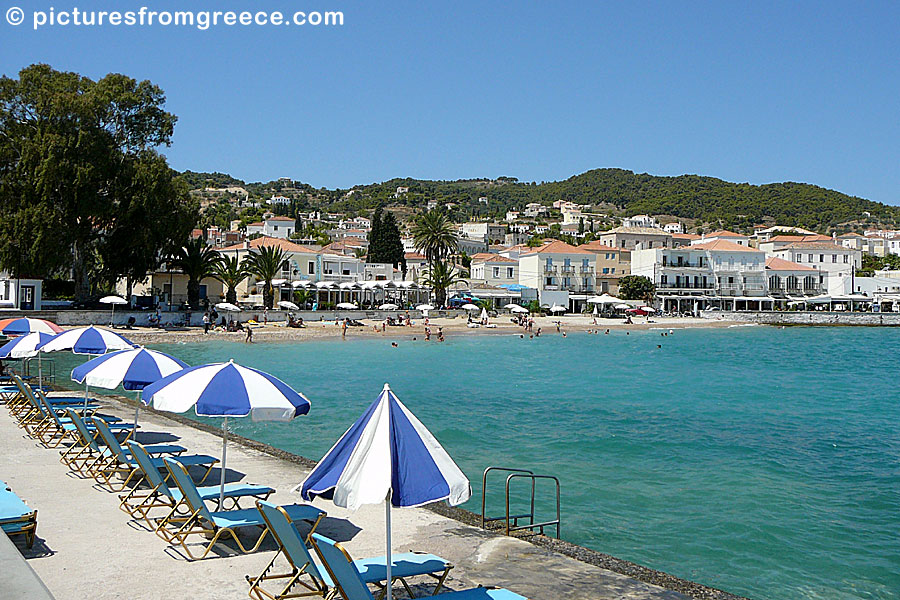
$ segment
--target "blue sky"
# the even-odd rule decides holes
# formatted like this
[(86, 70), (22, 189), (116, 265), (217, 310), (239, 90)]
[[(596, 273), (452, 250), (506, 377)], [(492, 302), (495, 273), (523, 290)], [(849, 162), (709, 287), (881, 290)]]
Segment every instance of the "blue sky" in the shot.
[[(164, 150), (174, 168), (224, 171), (246, 180), (269, 180), (283, 175), (330, 189), (406, 176), (441, 179), (508, 175), (528, 181), (557, 180), (597, 167), (616, 167), (662, 175), (697, 173), (740, 182), (803, 181), (895, 205), (900, 200), (900, 2), (466, 2), (331, 2), (326, 0), (124, 1), (6, 0), (26, 9), (26, 23), (14, 28), (0, 18), (0, 72), (9, 76), (35, 61), (98, 78), (111, 71), (158, 83), (168, 95), (167, 108), (179, 116), (173, 146)], [(154, 10), (342, 10), (344, 27), (221, 27), (203, 31), (187, 28), (31, 28), (31, 11), (77, 7), (82, 9), (129, 10), (145, 5)]]

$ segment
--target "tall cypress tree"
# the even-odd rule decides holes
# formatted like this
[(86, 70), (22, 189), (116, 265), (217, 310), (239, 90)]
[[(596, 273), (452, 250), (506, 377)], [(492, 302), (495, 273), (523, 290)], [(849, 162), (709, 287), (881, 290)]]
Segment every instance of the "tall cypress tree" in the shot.
[(383, 249), (384, 245), (383, 242), (384, 238), (383, 233), (383, 209), (378, 207), (373, 216), (371, 222), (371, 228), (368, 235), (369, 248), (368, 249), (368, 262), (373, 263), (382, 262)]
[(404, 278), (406, 274), (406, 267), (405, 254), (401, 238), (401, 234), (395, 217), (393, 213), (387, 212), (383, 217), (381, 224), (382, 238), (383, 262), (389, 263), (402, 271)]

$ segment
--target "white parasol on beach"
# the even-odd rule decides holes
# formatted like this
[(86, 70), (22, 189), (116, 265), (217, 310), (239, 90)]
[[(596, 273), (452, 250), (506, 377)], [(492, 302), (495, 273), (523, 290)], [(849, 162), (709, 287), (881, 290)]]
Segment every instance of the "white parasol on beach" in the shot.
[(125, 305), (129, 303), (123, 298), (116, 296), (107, 296), (100, 299), (99, 302), (104, 304), (108, 304), (112, 306), (111, 311), (111, 315), (110, 324), (111, 328), (113, 324), (115, 305)]

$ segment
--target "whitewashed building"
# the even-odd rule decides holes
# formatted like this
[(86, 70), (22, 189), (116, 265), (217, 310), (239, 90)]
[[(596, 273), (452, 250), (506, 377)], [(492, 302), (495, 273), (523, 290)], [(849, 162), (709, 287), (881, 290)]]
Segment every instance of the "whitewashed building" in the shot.
[(852, 281), (855, 270), (861, 267), (861, 251), (828, 242), (797, 242), (776, 250), (770, 254), (780, 258), (818, 269), (824, 276), (824, 282), (828, 294), (839, 296), (850, 294), (854, 286)]
[(471, 257), (470, 274), (470, 283), (478, 283), (493, 286), (509, 285), (518, 283), (519, 265), (517, 260), (505, 257), (498, 254), (480, 253)]
[(560, 305), (566, 307), (571, 311), (580, 312), (588, 296), (593, 294), (595, 290), (594, 282), (596, 261), (596, 255), (592, 252), (555, 240), (539, 248), (533, 248), (519, 256), (519, 283), (529, 288), (535, 289), (540, 303), (547, 306)]

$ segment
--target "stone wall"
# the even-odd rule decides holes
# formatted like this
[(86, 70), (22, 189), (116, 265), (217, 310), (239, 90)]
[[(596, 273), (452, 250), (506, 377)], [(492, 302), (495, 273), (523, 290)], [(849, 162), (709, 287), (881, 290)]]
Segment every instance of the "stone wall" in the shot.
[(731, 321), (748, 322), (773, 325), (847, 326), (900, 326), (900, 313), (846, 312), (811, 311), (759, 312), (742, 312), (700, 311), (700, 317), (708, 319), (722, 319)]

